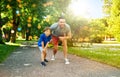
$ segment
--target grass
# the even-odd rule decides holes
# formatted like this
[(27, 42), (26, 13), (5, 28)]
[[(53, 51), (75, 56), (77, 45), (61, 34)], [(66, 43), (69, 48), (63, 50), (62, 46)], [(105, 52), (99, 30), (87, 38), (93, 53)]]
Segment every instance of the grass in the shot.
[(0, 63), (6, 60), (6, 59), (15, 49), (19, 47), (19, 45), (16, 45), (14, 44), (15, 45), (11, 44), (13, 45), (7, 44), (6, 45), (0, 44)]
[(112, 66), (116, 66), (114, 67), (120, 68), (120, 51), (116, 49), (117, 50), (112, 50), (108, 47), (109, 48), (105, 47), (100, 48), (102, 47), (96, 48), (85, 48), (73, 47), (69, 47), (68, 49), (68, 53), (73, 54), (78, 56), (87, 58), (93, 60), (107, 64), (111, 65)]
[(20, 46), (20, 45), (25, 43), (26, 44), (32, 44), (36, 41), (32, 41), (20, 40), (16, 40), (16, 43), (12, 43), (6, 42), (6, 45), (0, 44), (0, 63), (1, 63), (6, 60), (7, 57), (13, 52), (14, 52), (14, 50)]

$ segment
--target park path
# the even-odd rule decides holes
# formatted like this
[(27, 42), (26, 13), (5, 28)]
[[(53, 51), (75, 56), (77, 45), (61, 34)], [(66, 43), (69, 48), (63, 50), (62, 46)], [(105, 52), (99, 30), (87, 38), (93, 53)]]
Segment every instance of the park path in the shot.
[(68, 65), (66, 65), (64, 64), (63, 53), (59, 51), (56, 56), (56, 60), (55, 61), (51, 61), (50, 59), (52, 54), (52, 49), (50, 49), (48, 50), (48, 54), (47, 59), (48, 57), (49, 62), (48, 62), (46, 67), (42, 67), (40, 64), (40, 53), (37, 47), (35, 46), (27, 46), (25, 47), (21, 47), (17, 49), (16, 50), (16, 51), (12, 53), (10, 57), (4, 62), (0, 64), (0, 77), (120, 77), (120, 69), (118, 69), (114, 67), (104, 64), (99, 63), (94, 61), (89, 60), (84, 58), (78, 57), (74, 55), (68, 55), (69, 58), (71, 63)]

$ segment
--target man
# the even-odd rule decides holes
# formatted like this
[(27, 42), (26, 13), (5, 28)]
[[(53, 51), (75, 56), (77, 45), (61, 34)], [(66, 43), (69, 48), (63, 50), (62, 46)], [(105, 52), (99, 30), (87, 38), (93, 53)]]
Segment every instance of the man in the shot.
[(67, 24), (66, 23), (65, 19), (62, 17), (61, 16), (56, 24), (55, 22), (52, 26), (51, 24), (51, 28), (50, 26), (52, 33), (52, 39), (54, 47), (53, 51), (53, 55), (51, 60), (55, 60), (55, 55), (57, 52), (58, 48), (58, 44), (59, 40), (62, 42), (64, 55), (65, 60), (65, 64), (69, 64), (69, 61), (67, 57), (67, 39), (70, 39), (71, 37), (71, 30), (69, 25)]

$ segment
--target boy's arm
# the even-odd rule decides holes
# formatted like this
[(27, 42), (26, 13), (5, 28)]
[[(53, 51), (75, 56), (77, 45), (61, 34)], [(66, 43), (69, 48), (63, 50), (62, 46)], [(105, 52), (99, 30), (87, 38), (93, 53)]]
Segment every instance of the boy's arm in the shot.
[(46, 50), (47, 48), (49, 43), (48, 41), (46, 45), (43, 49)]
[(44, 42), (42, 40), (42, 47), (44, 50)]
[(42, 45), (43, 51), (47, 51), (46, 50), (48, 46), (48, 42), (45, 47), (44, 45), (44, 42), (42, 42)]

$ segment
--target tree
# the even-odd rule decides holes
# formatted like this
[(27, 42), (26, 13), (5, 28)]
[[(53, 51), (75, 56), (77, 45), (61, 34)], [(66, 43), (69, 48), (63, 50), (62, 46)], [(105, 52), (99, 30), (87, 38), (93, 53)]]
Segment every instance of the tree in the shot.
[[(11, 38), (11, 42), (15, 42), (16, 38), (16, 34), (18, 26), (21, 25), (21, 28), (22, 26), (24, 30), (23, 33), (27, 28), (28, 26), (36, 23), (36, 24), (40, 22), (44, 19), (44, 14), (45, 16), (44, 11), (45, 7), (42, 5), (48, 1), (46, 0), (33, 0), (35, 1), (31, 0), (26, 0), (28, 1), (24, 0), (25, 1), (19, 0), (3, 0), (1, 3), (2, 8), (3, 8), (1, 12), (1, 13), (5, 15), (6, 18), (7, 16), (13, 25), (12, 26), (11, 33), (12, 31)], [(34, 27), (36, 27), (35, 25)]]
[(107, 24), (105, 19), (93, 19), (90, 23), (90, 36), (91, 42), (101, 43), (103, 40), (106, 34), (106, 32), (105, 34), (106, 30)]
[(120, 20), (119, 22), (120, 18), (120, 8), (119, 4), (120, 6), (120, 1), (118, 0), (104, 0), (104, 6), (109, 5), (109, 7), (104, 7), (104, 9), (106, 9), (110, 12), (104, 12), (108, 14), (107, 16), (108, 16), (107, 22), (109, 26), (108, 28), (110, 29), (115, 38), (119, 41), (120, 41)]
[(67, 13), (67, 8), (71, 0), (48, 0), (50, 1), (43, 6), (46, 6), (47, 7), (45, 13), (50, 16), (49, 19), (49, 23), (51, 24), (57, 21), (58, 19), (58, 17), (62, 16), (66, 17), (67, 15), (66, 11)]

